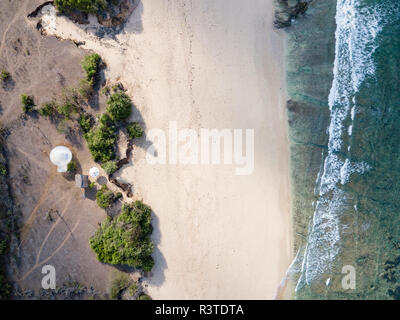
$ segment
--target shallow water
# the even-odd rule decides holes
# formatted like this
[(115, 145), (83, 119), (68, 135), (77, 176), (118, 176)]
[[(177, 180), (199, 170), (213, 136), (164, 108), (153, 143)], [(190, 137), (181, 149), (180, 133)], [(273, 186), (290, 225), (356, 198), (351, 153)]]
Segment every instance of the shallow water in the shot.
[[(400, 156), (400, 89), (399, 75), (400, 49), (400, 1), (386, 0), (338, 0), (335, 8), (330, 1), (320, 1), (318, 5), (311, 5), (308, 16), (299, 21), (289, 32), (288, 79), (289, 93), (293, 101), (288, 105), (292, 147), (292, 173), (295, 192), (293, 207), (296, 233), (302, 231), (301, 238), (297, 237), (297, 246), (301, 251), (295, 264), (298, 269), (295, 278), (296, 298), (399, 298), (400, 288), (396, 286), (396, 278), (400, 276), (399, 213), (397, 201), (400, 188)], [(328, 73), (319, 76), (321, 91), (319, 95), (309, 98), (307, 86), (314, 82), (300, 70), (290, 67), (296, 59), (312, 61), (314, 55), (313, 48), (332, 50), (334, 61), (329, 53), (325, 56), (324, 65), (332, 65), (329, 95), (325, 89), (329, 79)], [(332, 39), (332, 29), (330, 17), (335, 14), (335, 35), (333, 48), (321, 38), (311, 36), (305, 37), (298, 36), (307, 23), (315, 23), (328, 18), (328, 23), (323, 27), (328, 39)], [(347, 265), (353, 266), (356, 273), (356, 288), (345, 290), (342, 284), (342, 268)], [(312, 113), (298, 112), (318, 107), (326, 112)], [(297, 147), (299, 136), (308, 149)], [(303, 122), (292, 120), (300, 114)], [(309, 66), (302, 66), (303, 70), (314, 70)], [(293, 47), (309, 49), (293, 51)], [(293, 74), (296, 81), (300, 81), (302, 88), (292, 78)], [(301, 173), (308, 166), (308, 173)], [(322, 156), (316, 161), (318, 152)], [(314, 123), (319, 120), (320, 127)]]

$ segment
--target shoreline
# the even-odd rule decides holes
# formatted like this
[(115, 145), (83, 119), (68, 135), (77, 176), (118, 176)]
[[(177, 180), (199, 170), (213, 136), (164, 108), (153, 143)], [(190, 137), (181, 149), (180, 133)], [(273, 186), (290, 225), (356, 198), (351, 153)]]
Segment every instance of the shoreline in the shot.
[(153, 237), (157, 247), (155, 254), (156, 266), (152, 276), (147, 281), (149, 294), (156, 299), (272, 299), (292, 259), (292, 227), (290, 211), (289, 152), (284, 63), (284, 33), (273, 29), (273, 4), (258, 1), (249, 7), (239, 1), (225, 5), (211, 1), (189, 5), (183, 2), (164, 4), (150, 1), (139, 5), (125, 26), (125, 31), (112, 38), (99, 40), (63, 17), (44, 19), (43, 26), (47, 33), (82, 43), (81, 48), (97, 51), (107, 63), (106, 77), (123, 83), (140, 111), (147, 128), (166, 129), (170, 119), (176, 120), (180, 128), (255, 128), (255, 171), (250, 177), (236, 177), (229, 166), (169, 166), (152, 166), (146, 163), (144, 147), (134, 148), (132, 163), (121, 170), (120, 179), (135, 183), (135, 198), (142, 198), (151, 204), (157, 217), (154, 222), (160, 232)]

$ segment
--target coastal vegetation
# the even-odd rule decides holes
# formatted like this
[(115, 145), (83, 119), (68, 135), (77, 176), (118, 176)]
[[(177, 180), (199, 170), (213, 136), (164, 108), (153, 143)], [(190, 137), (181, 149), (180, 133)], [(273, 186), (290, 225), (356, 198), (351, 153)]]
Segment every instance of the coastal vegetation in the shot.
[(127, 274), (121, 272), (117, 272), (115, 273), (114, 273), (110, 288), (110, 297), (113, 299), (118, 299), (120, 298), (123, 291), (127, 290), (130, 296), (134, 296), (136, 293), (138, 288), (137, 283), (130, 278)]
[(73, 160), (72, 160), (68, 163), (67, 168), (67, 172), (72, 173), (76, 173), (78, 169), (77, 166), (76, 162)]
[(4, 177), (7, 176), (8, 172), (5, 164), (1, 163), (0, 164), (0, 175)]
[(117, 171), (118, 167), (115, 161), (107, 161), (106, 163), (102, 164), (102, 167), (107, 174), (110, 175)]
[(138, 138), (142, 137), (144, 133), (142, 128), (139, 124), (134, 122), (135, 123), (129, 123), (126, 127), (128, 134), (129, 138), (131, 139)]
[(103, 9), (105, 9), (107, 5), (105, 1), (103, 0), (55, 0), (54, 3), (55, 6), (58, 11), (64, 13), (68, 13), (74, 10), (78, 10), (84, 13), (90, 13), (94, 14), (98, 12)]
[(4, 70), (3, 69), (0, 73), (0, 79), (4, 82), (10, 78), (11, 76), (11, 75), (8, 71)]
[(93, 53), (85, 56), (81, 63), (82, 68), (85, 72), (87, 77), (86, 79), (88, 82), (88, 84), (93, 85), (95, 81), (96, 76), (98, 72), (100, 61), (101, 63), (101, 57), (97, 53)]
[(121, 91), (112, 94), (107, 102), (108, 108), (107, 106), (107, 111), (113, 121), (117, 121), (126, 120), (131, 115), (132, 103), (131, 99), (128, 95)]
[(113, 220), (109, 217), (104, 221), (93, 237), (90, 238), (90, 246), (96, 254), (99, 261), (115, 265), (125, 265), (137, 268), (141, 268), (145, 271), (151, 271), (154, 265), (153, 259), (151, 256), (154, 246), (150, 238), (152, 230), (151, 219), (151, 208), (140, 201), (136, 201), (131, 204), (124, 204), (118, 217)]
[(106, 209), (111, 206), (115, 198), (114, 193), (106, 186), (108, 185), (102, 185), (102, 187), (97, 191), (96, 196), (96, 201), (98, 206), (103, 209)]
[(115, 158), (115, 144), (117, 140), (117, 136), (115, 132), (115, 127), (100, 122), (97, 126), (89, 130), (84, 136), (87, 142), (89, 150), (95, 162), (107, 162)]
[(27, 113), (33, 111), (34, 107), (35, 106), (33, 97), (26, 94), (22, 94), (21, 97), (22, 109), (23, 113)]

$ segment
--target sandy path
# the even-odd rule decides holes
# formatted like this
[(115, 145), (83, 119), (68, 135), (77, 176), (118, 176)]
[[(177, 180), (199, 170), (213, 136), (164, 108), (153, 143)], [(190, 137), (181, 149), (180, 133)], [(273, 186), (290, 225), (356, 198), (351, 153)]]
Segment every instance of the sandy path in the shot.
[(283, 36), (272, 29), (273, 7), (271, 0), (254, 0), (250, 2), (238, 0), (204, 0), (200, 1), (178, 0), (171, 1), (145, 0), (136, 10), (127, 25), (124, 33), (117, 36), (117, 40), (105, 40), (99, 41), (62, 18), (58, 18), (47, 31), (63, 37), (86, 41), (84, 48), (94, 49), (104, 57), (108, 66), (107, 76), (115, 79), (120, 77), (140, 110), (148, 130), (153, 128), (168, 129), (169, 121), (177, 121), (178, 128), (244, 128), (253, 128), (255, 132), (255, 169), (252, 175), (236, 176), (232, 165), (150, 165), (146, 162), (144, 149), (135, 149), (133, 165), (125, 168), (122, 177), (134, 183), (136, 195), (152, 206), (156, 215), (154, 239), (158, 244), (154, 274), (150, 280), (148, 289), (151, 296), (157, 299), (192, 298), (259, 299), (272, 298), (291, 260), (291, 237), (288, 165), (288, 150), (283, 61)]

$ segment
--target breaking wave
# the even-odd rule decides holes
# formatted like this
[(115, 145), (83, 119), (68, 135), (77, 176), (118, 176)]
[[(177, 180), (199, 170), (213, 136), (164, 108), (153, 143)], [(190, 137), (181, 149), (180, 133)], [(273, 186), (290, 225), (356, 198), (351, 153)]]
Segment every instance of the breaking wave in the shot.
[[(301, 274), (296, 287), (296, 291), (306, 284), (308, 285), (319, 276), (330, 270), (332, 263), (340, 250), (341, 231), (345, 227), (340, 225), (340, 215), (350, 205), (345, 192), (339, 187), (348, 184), (353, 174), (362, 174), (371, 169), (370, 164), (362, 161), (358, 161), (350, 157), (351, 145), (349, 137), (353, 134), (353, 126), (356, 119), (358, 110), (356, 95), (366, 80), (374, 80), (375, 72), (374, 54), (379, 45), (376, 39), (386, 24), (390, 22), (390, 12), (399, 7), (389, 0), (375, 1), (375, 4), (366, 4), (367, 0), (338, 0), (336, 10), (336, 41), (335, 58), (333, 74), (334, 76), (329, 98), (330, 117), (328, 151), (317, 182), (316, 191), (318, 198), (315, 204), (315, 209), (309, 232), (308, 241), (302, 259)], [(351, 206), (356, 210), (357, 206)]]

